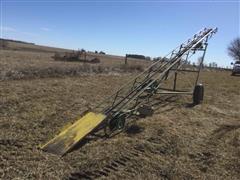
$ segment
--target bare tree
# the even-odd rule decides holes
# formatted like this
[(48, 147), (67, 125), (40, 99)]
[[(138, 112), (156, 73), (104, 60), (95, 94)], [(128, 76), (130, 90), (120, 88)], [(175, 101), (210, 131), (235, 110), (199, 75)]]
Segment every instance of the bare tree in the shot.
[(210, 64), (209, 62), (209, 67), (212, 68), (217, 68), (218, 66), (216, 62), (211, 62)]
[(198, 57), (197, 62), (197, 66), (201, 66), (202, 69), (204, 66), (203, 61), (203, 57), (201, 56), (202, 57)]
[(202, 57), (198, 57), (197, 62), (198, 67), (202, 62)]
[(229, 56), (231, 56), (234, 60), (239, 61), (240, 61), (240, 39), (239, 37), (235, 39), (230, 43), (230, 45), (228, 47), (228, 52)]

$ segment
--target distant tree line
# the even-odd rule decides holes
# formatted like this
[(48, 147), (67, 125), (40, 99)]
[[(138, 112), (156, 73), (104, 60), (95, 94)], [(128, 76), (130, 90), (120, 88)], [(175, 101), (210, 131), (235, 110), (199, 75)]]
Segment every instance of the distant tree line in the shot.
[(129, 58), (133, 58), (147, 60), (151, 60), (151, 57), (142, 55), (134, 54), (126, 54), (126, 57)]
[(159, 61), (157, 60), (165, 61), (169, 61), (170, 59), (166, 57), (155, 57), (154, 56), (153, 61)]
[[(212, 69), (227, 70), (231, 70), (231, 67), (227, 66), (223, 67), (225, 66), (220, 66), (216, 63), (218, 62), (211, 62), (207, 63), (203, 62), (202, 67), (203, 68)], [(188, 60), (183, 63), (187, 66), (185, 67), (199, 67), (199, 66), (201, 63), (202, 57), (199, 57), (196, 62), (192, 62)], [(161, 58), (163, 57), (156, 57), (152, 59), (154, 60), (152, 61), (159, 61), (157, 60), (166, 61), (164, 62), (169, 61), (169, 59), (165, 57)]]
[(95, 50), (95, 54), (101, 54), (105, 55), (106, 53), (102, 51), (99, 51), (99, 52)]
[(208, 67), (213, 68), (217, 68), (218, 66), (219, 65), (215, 62), (210, 62), (212, 63), (209, 63)]

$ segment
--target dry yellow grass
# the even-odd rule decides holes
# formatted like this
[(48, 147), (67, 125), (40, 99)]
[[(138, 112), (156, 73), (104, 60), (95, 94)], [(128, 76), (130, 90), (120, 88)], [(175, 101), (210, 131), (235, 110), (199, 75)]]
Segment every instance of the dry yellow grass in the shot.
[[(130, 73), (111, 73), (116, 71), (97, 73), (87, 73), (83, 77), (84, 68), (90, 67), (74, 62), (57, 62), (51, 59), (52, 53), (22, 51), (0, 50), (0, 67), (1, 75), (0, 90), (0, 179), (93, 179), (97, 178), (106, 179), (240, 179), (240, 173), (240, 90), (240, 76), (230, 76), (230, 72), (202, 72), (201, 81), (205, 86), (205, 99), (203, 104), (193, 107), (189, 106), (192, 101), (191, 97), (163, 96), (156, 98), (151, 102), (155, 109), (153, 116), (142, 119), (136, 119), (130, 123), (126, 131), (110, 139), (92, 137), (82, 143), (72, 152), (62, 158), (39, 150), (39, 146), (53, 137), (67, 124), (74, 121), (82, 112), (98, 103), (135, 75)], [(123, 62), (122, 57), (105, 56), (99, 55), (102, 61), (100, 67), (119, 67)], [(186, 88), (190, 74), (178, 77), (182, 80), (178, 82), (178, 87)], [(147, 66), (146, 61), (130, 61), (134, 64), (139, 63), (143, 67)], [(75, 67), (80, 73), (71, 74)], [(57, 72), (48, 74), (49, 69)], [(24, 76), (17, 73), (25, 72)]]
[(55, 61), (52, 57), (54, 56), (54, 52), (72, 52), (69, 50), (35, 45), (12, 42), (8, 42), (5, 48), (0, 47), (0, 80), (19, 79), (26, 79), (48, 77), (52, 77), (73, 76), (86, 74), (93, 73), (97, 74), (102, 73), (110, 73), (114, 72), (116, 73), (136, 71), (141, 71), (148, 66), (151, 62), (149, 61), (131, 58), (128, 58), (128, 66), (124, 66), (125, 61), (125, 57), (119, 56), (97, 54), (90, 52), (87, 53), (87, 59), (91, 59), (96, 58), (100, 59), (100, 63), (94, 64), (89, 64), (82, 62), (77, 62)]
[(46, 77), (52, 77), (73, 76), (86, 74), (93, 73), (110, 73), (114, 72), (119, 73), (129, 71), (141, 71), (148, 66), (150, 62), (142, 60), (133, 59), (129, 59), (128, 67), (124, 66), (124, 57), (110, 56), (109, 55), (89, 54), (88, 57), (90, 59), (95, 57), (99, 58), (101, 62), (96, 64), (89, 64), (81, 62), (74, 62), (56, 61), (51, 57), (55, 54), (50, 53), (22, 51), (2, 50), (0, 52), (0, 80), (19, 79), (26, 79)]
[(192, 179), (239, 179), (240, 175), (240, 127), (239, 116), (240, 105), (239, 98), (240, 78), (231, 76), (226, 72), (203, 72), (202, 81), (205, 85), (206, 90), (204, 104), (189, 108), (187, 104), (191, 102), (191, 98), (163, 97), (156, 99), (154, 116), (138, 120), (125, 132), (107, 140), (99, 138), (91, 140), (81, 147), (61, 158), (41, 151), (37, 147), (51, 138), (66, 124), (75, 120), (82, 111), (100, 101), (108, 94), (115, 90), (122, 84), (129, 79), (129, 75), (98, 75), (82, 77), (50, 78), (30, 80), (7, 81), (1, 82), (0, 97), (0, 125), (1, 174), (1, 179), (11, 179), (15, 178), (54, 179), (74, 177), (79, 178), (89, 177), (94, 178), (98, 175), (102, 178), (113, 179)]

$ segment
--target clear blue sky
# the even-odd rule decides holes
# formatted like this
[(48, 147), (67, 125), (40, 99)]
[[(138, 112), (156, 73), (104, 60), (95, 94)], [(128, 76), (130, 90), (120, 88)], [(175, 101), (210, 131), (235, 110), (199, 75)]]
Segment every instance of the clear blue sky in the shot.
[(210, 40), (209, 47), (206, 57), (206, 61), (210, 62), (214, 61), (221, 65), (228, 66), (232, 60), (228, 57), (226, 49), (227, 45), (235, 38), (240, 36), (240, 24), (239, 20), (240, 12), (240, 1), (234, 1), (158, 1), (93, 1), (48, 1), (44, 0), (40, 1), (21, 1), (1, 0), (1, 37), (32, 42), (39, 44), (74, 49), (83, 48), (87, 50), (102, 50), (110, 54), (124, 55), (127, 53), (134, 53), (141, 54), (153, 57), (158, 56), (163, 56), (200, 29), (204, 27), (219, 27), (218, 33)]

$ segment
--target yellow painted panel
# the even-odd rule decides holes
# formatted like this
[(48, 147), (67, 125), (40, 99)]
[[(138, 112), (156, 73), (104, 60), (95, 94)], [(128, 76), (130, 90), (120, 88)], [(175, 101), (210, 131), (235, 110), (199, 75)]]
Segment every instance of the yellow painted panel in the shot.
[(40, 148), (46, 151), (55, 154), (59, 155), (63, 155), (87, 135), (94, 129), (104, 120), (106, 116), (103, 114), (91, 112), (89, 112), (69, 127), (64, 130), (57, 136), (53, 139), (43, 146)]

